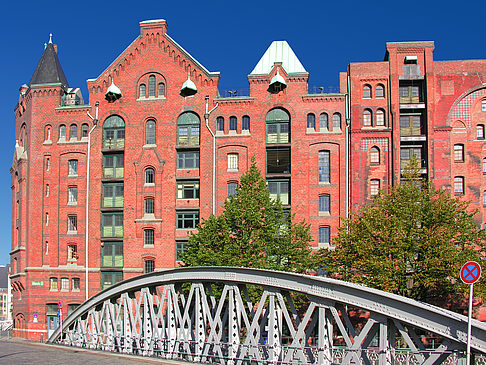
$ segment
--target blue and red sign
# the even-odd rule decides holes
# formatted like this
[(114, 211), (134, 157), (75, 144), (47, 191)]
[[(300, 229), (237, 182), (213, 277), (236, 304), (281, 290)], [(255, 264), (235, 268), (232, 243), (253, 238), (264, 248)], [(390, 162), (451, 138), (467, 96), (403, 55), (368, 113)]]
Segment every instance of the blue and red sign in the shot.
[(466, 284), (473, 284), (478, 281), (481, 275), (481, 267), (478, 263), (473, 261), (469, 261), (462, 266), (460, 273), (460, 277), (462, 281)]

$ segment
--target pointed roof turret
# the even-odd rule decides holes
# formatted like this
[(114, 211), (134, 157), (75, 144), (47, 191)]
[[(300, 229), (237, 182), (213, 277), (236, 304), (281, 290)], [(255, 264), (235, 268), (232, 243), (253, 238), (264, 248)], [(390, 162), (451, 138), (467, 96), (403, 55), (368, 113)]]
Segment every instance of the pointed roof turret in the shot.
[(281, 62), (282, 66), (287, 74), (306, 73), (307, 72), (289, 45), (286, 41), (273, 41), (272, 43), (253, 70), (250, 75), (268, 75), (273, 68), (275, 62)]
[(60, 83), (68, 88), (68, 83), (61, 66), (59, 60), (57, 56), (57, 51), (55, 46), (52, 42), (52, 33), (50, 36), (49, 43), (45, 47), (44, 51), (40, 60), (29, 83), (29, 86), (43, 84), (51, 84)]

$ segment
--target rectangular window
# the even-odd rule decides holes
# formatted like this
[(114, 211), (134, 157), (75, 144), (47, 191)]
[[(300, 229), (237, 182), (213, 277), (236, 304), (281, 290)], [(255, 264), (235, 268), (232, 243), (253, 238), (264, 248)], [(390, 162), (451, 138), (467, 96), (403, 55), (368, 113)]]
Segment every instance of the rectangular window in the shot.
[(72, 278), (72, 290), (73, 292), (77, 292), (80, 291), (80, 278)]
[(68, 175), (71, 176), (77, 176), (78, 174), (78, 160), (74, 160), (76, 159), (72, 160), (69, 160), (68, 163)]
[(372, 179), (370, 182), (370, 194), (371, 196), (375, 196), (379, 194), (380, 184), (380, 180), (378, 179)]
[(186, 241), (176, 241), (176, 261), (182, 261), (182, 253), (186, 251), (188, 242)]
[(144, 245), (154, 246), (154, 230), (152, 229), (148, 229), (144, 230)]
[(67, 278), (61, 278), (61, 291), (69, 291), (69, 279)]
[(198, 223), (199, 223), (199, 211), (181, 211), (177, 212), (177, 229), (194, 229), (196, 228)]
[(280, 123), (267, 123), (267, 128), (266, 143), (289, 143), (289, 122), (282, 122)]
[(238, 171), (238, 154), (233, 153), (229, 153), (228, 155), (227, 153), (227, 171)]
[(115, 284), (123, 280), (123, 273), (120, 271), (116, 271), (112, 272), (103, 272), (101, 273), (102, 289), (103, 290), (110, 287)]
[(180, 169), (192, 169), (199, 168), (199, 152), (178, 152), (177, 155), (178, 160), (177, 165), (178, 163), (177, 168)]
[(319, 214), (326, 215), (330, 214), (330, 196), (328, 195), (322, 195), (320, 196), (319, 197)]
[(123, 237), (123, 213), (119, 212), (115, 213), (102, 213), (102, 237)]
[(454, 180), (454, 193), (457, 195), (463, 195), (464, 193), (464, 177), (455, 177)]
[(399, 87), (399, 99), (400, 103), (417, 103), (421, 102), (421, 90), (419, 86), (403, 86)]
[(77, 203), (77, 187), (75, 186), (72, 186), (68, 187), (68, 204), (72, 205), (76, 205)]
[(455, 144), (454, 147), (454, 161), (457, 162), (464, 162), (464, 145), (460, 144)]
[(77, 245), (74, 245), (72, 244), (67, 246), (68, 248), (68, 260), (71, 261), (76, 261), (78, 256), (77, 253)]
[(144, 273), (149, 273), (154, 272), (155, 267), (154, 260), (145, 260), (144, 263)]
[(318, 169), (319, 171), (319, 182), (328, 183), (330, 183), (330, 151), (326, 150), (324, 151), (319, 151)]
[(330, 245), (330, 227), (326, 226), (324, 227), (319, 227), (319, 235), (318, 239), (319, 241), (319, 245)]
[(182, 181), (177, 183), (177, 199), (199, 199), (199, 182), (197, 181)]
[(231, 182), (227, 183), (227, 197), (231, 196), (235, 196), (237, 191), (238, 183), (234, 182)]
[(147, 198), (145, 199), (144, 200), (144, 213), (147, 214), (154, 214), (154, 199), (152, 198)]
[(50, 290), (53, 291), (57, 291), (58, 289), (58, 279), (56, 278), (50, 278)]
[(422, 135), (421, 119), (421, 115), (401, 115), (399, 119), (400, 123), (400, 136), (418, 136)]
[(102, 267), (123, 267), (123, 242), (102, 242)]
[(103, 156), (103, 172), (105, 178), (124, 178), (124, 154), (117, 154), (115, 155), (107, 155)]
[(119, 208), (123, 208), (124, 198), (124, 187), (123, 183), (103, 183), (103, 208), (112, 208), (114, 207)]
[(266, 152), (267, 166), (267, 174), (277, 173), (280, 174), (284, 173), (286, 174), (290, 173), (291, 164), (290, 162), (291, 156), (290, 152), (290, 148), (268, 148)]
[(478, 124), (477, 127), (476, 132), (477, 130), (477, 139), (484, 139), (485, 137), (485, 128), (483, 124)]
[(198, 125), (182, 125), (178, 127), (178, 138), (177, 142), (179, 146), (199, 146), (200, 126)]
[(269, 180), (267, 184), (271, 199), (280, 199), (282, 205), (289, 205), (289, 181), (287, 180)]
[(77, 233), (77, 216), (73, 215), (74, 216), (68, 216), (68, 233)]

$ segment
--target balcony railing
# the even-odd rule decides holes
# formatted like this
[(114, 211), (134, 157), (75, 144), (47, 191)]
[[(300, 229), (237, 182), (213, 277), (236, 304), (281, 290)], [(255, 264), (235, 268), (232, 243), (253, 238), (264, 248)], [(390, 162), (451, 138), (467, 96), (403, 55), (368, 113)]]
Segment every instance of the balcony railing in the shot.
[(230, 89), (228, 90), (224, 90), (220, 92), (220, 97), (222, 98), (241, 97), (249, 97), (250, 95), (250, 89)]
[(308, 89), (308, 94), (333, 94), (340, 93), (340, 88), (336, 86), (309, 86)]

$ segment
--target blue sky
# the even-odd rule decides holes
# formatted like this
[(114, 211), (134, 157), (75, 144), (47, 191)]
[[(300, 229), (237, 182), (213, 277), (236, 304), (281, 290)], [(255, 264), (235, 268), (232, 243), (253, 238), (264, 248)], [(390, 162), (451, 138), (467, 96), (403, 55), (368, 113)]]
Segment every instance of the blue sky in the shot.
[(123, 1), (37, 1), (7, 2), (0, 16), (0, 30), (3, 51), (0, 60), (2, 83), (0, 90), (0, 116), (4, 129), (0, 146), (0, 201), (4, 207), (0, 212), (0, 265), (8, 263), (11, 246), (11, 201), (10, 174), (15, 138), (15, 121), (13, 109), (18, 99), (18, 89), (24, 83), (28, 83), (42, 54), (44, 43), (49, 41), (49, 33), (53, 33), (53, 42), (58, 45), (58, 55), (70, 86), (82, 88), (83, 96), (87, 100), (86, 79), (97, 77), (139, 34), (139, 21), (162, 18), (168, 21), (168, 34), (209, 70), (221, 72), (220, 90), (248, 88), (247, 77), (272, 40), (287, 40), (310, 75), (310, 86), (338, 86), (338, 72), (345, 71), (348, 62), (383, 61), (386, 41), (435, 40), (435, 60), (462, 59), (486, 59), (484, 20), (486, 3), (477, 1), (464, 2), (452, 1), (308, 1), (253, 1)]

